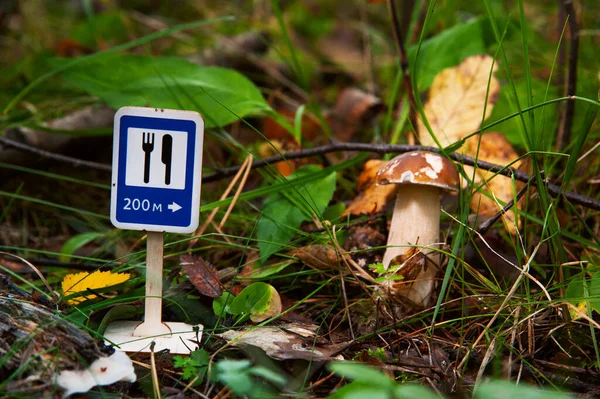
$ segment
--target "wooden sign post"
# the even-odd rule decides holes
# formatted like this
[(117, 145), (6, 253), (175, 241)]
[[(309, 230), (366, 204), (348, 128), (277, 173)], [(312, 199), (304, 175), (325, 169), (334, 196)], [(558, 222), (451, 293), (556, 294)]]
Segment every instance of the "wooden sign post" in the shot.
[(162, 288), (163, 266), (163, 252), (164, 238), (163, 233), (157, 232), (148, 232), (147, 237), (146, 277), (145, 315), (144, 322), (136, 327), (133, 333), (134, 336), (139, 337), (170, 334), (171, 330), (162, 321)]
[(111, 189), (111, 221), (116, 228), (142, 230), (147, 232), (145, 316), (143, 321), (118, 321), (110, 324), (105, 333), (106, 341), (126, 351), (151, 351), (150, 345), (154, 341), (154, 351), (168, 349), (173, 353), (189, 353), (200, 339), (201, 326), (193, 326), (178, 322), (163, 322), (162, 313), (164, 232), (193, 233), (199, 224), (202, 155), (204, 122), (197, 112), (136, 107), (122, 107), (115, 115), (113, 151), (113, 175)]

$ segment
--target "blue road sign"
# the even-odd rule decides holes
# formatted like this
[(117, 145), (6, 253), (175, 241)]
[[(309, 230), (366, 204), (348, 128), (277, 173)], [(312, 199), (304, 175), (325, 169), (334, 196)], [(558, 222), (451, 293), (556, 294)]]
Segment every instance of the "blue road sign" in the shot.
[(125, 229), (187, 233), (191, 233), (198, 227), (199, 219), (204, 122), (198, 113), (190, 111), (172, 110), (138, 107), (123, 107), (117, 111), (114, 121), (113, 164), (111, 199), (111, 221), (115, 227)]

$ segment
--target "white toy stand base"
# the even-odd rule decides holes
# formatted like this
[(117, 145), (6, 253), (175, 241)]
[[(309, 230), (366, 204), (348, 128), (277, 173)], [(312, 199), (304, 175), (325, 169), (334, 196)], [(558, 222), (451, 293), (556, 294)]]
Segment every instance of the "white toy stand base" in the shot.
[[(150, 352), (151, 343), (156, 342), (153, 351), (156, 352), (167, 349), (172, 353), (177, 354), (188, 354), (196, 348), (201, 337), (203, 328), (201, 325), (195, 326), (180, 322), (162, 322), (170, 329), (170, 333), (164, 335), (156, 334), (149, 336), (135, 336), (134, 332), (139, 325), (143, 324), (138, 321), (117, 321), (108, 325), (104, 335), (107, 344), (114, 344), (121, 350), (127, 352)], [(194, 332), (194, 327), (198, 327), (198, 332)]]

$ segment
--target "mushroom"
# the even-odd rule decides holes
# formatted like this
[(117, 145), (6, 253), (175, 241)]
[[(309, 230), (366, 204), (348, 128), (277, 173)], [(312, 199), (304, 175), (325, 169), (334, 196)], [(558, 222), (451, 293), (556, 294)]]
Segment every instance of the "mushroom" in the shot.
[[(393, 184), (401, 185), (398, 190), (388, 237), (387, 248), (383, 258), (383, 265), (387, 271), (393, 259), (408, 252), (411, 245), (428, 246), (439, 243), (440, 198), (443, 191), (457, 191), (459, 186), (459, 175), (453, 163), (439, 154), (423, 151), (416, 151), (397, 156), (391, 160), (380, 169), (376, 176), (376, 183), (380, 185)], [(440, 264), (440, 257), (437, 251), (424, 249), (420, 249), (437, 267), (424, 268), (416, 278), (409, 291), (402, 295), (417, 305), (425, 306), (430, 298), (434, 283), (434, 279)]]

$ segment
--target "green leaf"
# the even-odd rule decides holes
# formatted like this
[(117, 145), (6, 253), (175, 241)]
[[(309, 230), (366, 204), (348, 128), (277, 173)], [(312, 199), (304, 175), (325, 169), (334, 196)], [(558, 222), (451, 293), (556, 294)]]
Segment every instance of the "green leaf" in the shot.
[(578, 131), (574, 138), (575, 143), (569, 157), (563, 177), (563, 184), (568, 185), (571, 181), (577, 170), (577, 163), (587, 138), (596, 119), (599, 108), (595, 105), (590, 104), (584, 107), (585, 108), (583, 123), (579, 132)]
[(65, 243), (61, 249), (61, 255), (58, 259), (62, 262), (69, 262), (72, 256), (77, 250), (96, 239), (104, 236), (104, 233), (94, 232), (89, 232), (76, 235), (72, 237)]
[(215, 315), (223, 317), (228, 313), (232, 313), (231, 310), (231, 306), (235, 298), (236, 297), (228, 292), (224, 292), (221, 296), (213, 300), (213, 310)]
[[(536, 109), (533, 112), (536, 126), (536, 130), (546, 129), (539, 134), (541, 138), (537, 145), (537, 150), (548, 150), (553, 140), (546, 132), (549, 129), (553, 129), (557, 122), (557, 104), (553, 104)], [(509, 84), (502, 86), (496, 103), (489, 117), (483, 125), (487, 125), (518, 111), (513, 99), (512, 88)], [(512, 145), (522, 146), (526, 146), (527, 140), (524, 135), (523, 127), (519, 117), (515, 117), (493, 127), (494, 131), (502, 132)], [(536, 79), (532, 77), (531, 82), (534, 105), (544, 102), (544, 98), (546, 90), (546, 82)], [(527, 104), (528, 90), (527, 92), (526, 82), (515, 82), (515, 86), (521, 107)], [(551, 89), (549, 93), (550, 99), (558, 93)]]
[(175, 355), (173, 358), (173, 364), (175, 368), (181, 368), (185, 366), (189, 363), (189, 358), (178, 355)]
[(194, 361), (196, 365), (202, 366), (206, 366), (208, 365), (210, 360), (210, 356), (208, 352), (206, 350), (202, 349), (197, 349), (192, 352), (191, 352), (190, 358)]
[(109, 42), (119, 42), (127, 39), (128, 31), (123, 21), (123, 17), (119, 11), (112, 11), (100, 14), (96, 14), (91, 18), (85, 20), (74, 27), (70, 37), (74, 40), (83, 45), (92, 48), (97, 48), (99, 37), (104, 43)]
[(104, 334), (107, 327), (111, 322), (118, 320), (126, 320), (131, 319), (138, 314), (138, 308), (132, 305), (124, 304), (113, 306), (109, 311), (108, 311), (102, 320), (98, 329), (98, 334)]
[(346, 205), (342, 202), (338, 202), (326, 208), (323, 213), (323, 219), (331, 221), (333, 221), (341, 218), (342, 215), (346, 208)]
[[(114, 108), (125, 106), (144, 106), (175, 109), (193, 110), (201, 113), (205, 121), (206, 127), (224, 126), (249, 115), (259, 113), (270, 109), (257, 87), (248, 79), (234, 70), (216, 67), (203, 67), (179, 58), (138, 56), (125, 54), (110, 54), (83, 61), (65, 71), (60, 75), (69, 83), (101, 99)], [(55, 59), (56, 66), (60, 66), (70, 61)]]
[(287, 382), (285, 378), (279, 374), (265, 367), (259, 366), (255, 366), (248, 371), (248, 374), (260, 377), (269, 382), (278, 386), (283, 387)]
[(247, 360), (222, 360), (215, 364), (215, 379), (225, 384), (236, 394), (241, 395), (248, 393), (253, 389), (254, 384), (247, 372), (251, 365), (251, 362)]
[(173, 357), (174, 363), (174, 367), (182, 370), (182, 378), (186, 380), (190, 379), (196, 374), (198, 370), (192, 363), (191, 358), (177, 355)]
[[(588, 301), (592, 310), (600, 313), (600, 272), (594, 272), (589, 276), (585, 273), (577, 276), (571, 281), (567, 287), (566, 293), (566, 300), (577, 306)], [(587, 286), (587, 290), (584, 289), (584, 277), (586, 278), (585, 283)], [(571, 315), (575, 318), (579, 317), (576, 315)]]
[(297, 110), (295, 115), (294, 122), (294, 136), (296, 139), (298, 143), (302, 143), (302, 126), (303, 116), (305, 109), (305, 105), (301, 105)]
[(296, 179), (322, 170), (314, 165), (307, 165), (288, 177), (288, 185), (282, 191), (273, 193), (266, 197), (263, 207), (263, 213), (257, 225), (257, 234), (259, 241), (259, 250), (263, 261), (286, 245), (293, 236), (302, 222), (311, 219), (313, 212), (320, 216), (332, 198), (335, 189), (336, 177), (335, 173), (330, 173), (322, 179), (301, 184), (297, 183)]
[(394, 399), (391, 390), (385, 387), (381, 387), (361, 381), (356, 381), (343, 386), (332, 395), (328, 396), (328, 399), (363, 399), (367, 398), (372, 399)]
[(573, 398), (574, 396), (560, 392), (545, 390), (541, 390), (522, 383), (517, 385), (513, 382), (500, 380), (483, 383), (475, 390), (474, 399), (503, 399), (507, 398), (532, 399), (564, 399)]
[(361, 363), (347, 362), (334, 362), (329, 364), (329, 369), (336, 374), (345, 378), (362, 382), (388, 389), (396, 387), (396, 383), (388, 377), (382, 372), (370, 366)]
[(263, 279), (269, 276), (275, 275), (283, 270), (289, 266), (295, 263), (295, 261), (286, 262), (279, 264), (273, 265), (269, 265), (256, 270), (252, 272), (252, 274), (248, 277), (251, 279)]
[[(489, 23), (487, 19), (479, 17), (461, 24), (456, 25), (423, 42), (420, 49), (416, 77), (419, 91), (427, 89), (432, 83), (435, 76), (442, 70), (459, 64), (466, 58), (470, 56), (485, 53), (488, 47), (495, 41), (488, 27)], [(408, 55), (411, 71), (415, 71), (415, 59), (417, 47), (416, 45), (409, 48)]]
[(199, 377), (194, 385), (200, 384), (204, 378), (209, 362), (209, 353), (202, 349), (198, 349), (190, 353), (190, 356), (181, 356), (177, 355), (173, 357), (174, 363), (174, 367), (182, 369), (182, 376), (184, 380), (189, 380), (199, 375)]
[[(241, 293), (233, 300), (230, 310), (233, 315), (262, 315), (268, 312), (273, 312), (273, 302), (278, 301), (279, 303), (279, 310), (274, 313), (278, 313), (281, 309), (281, 304), (279, 296), (275, 288), (268, 284), (263, 282), (256, 282), (243, 289)], [(269, 318), (274, 315), (269, 314)]]

